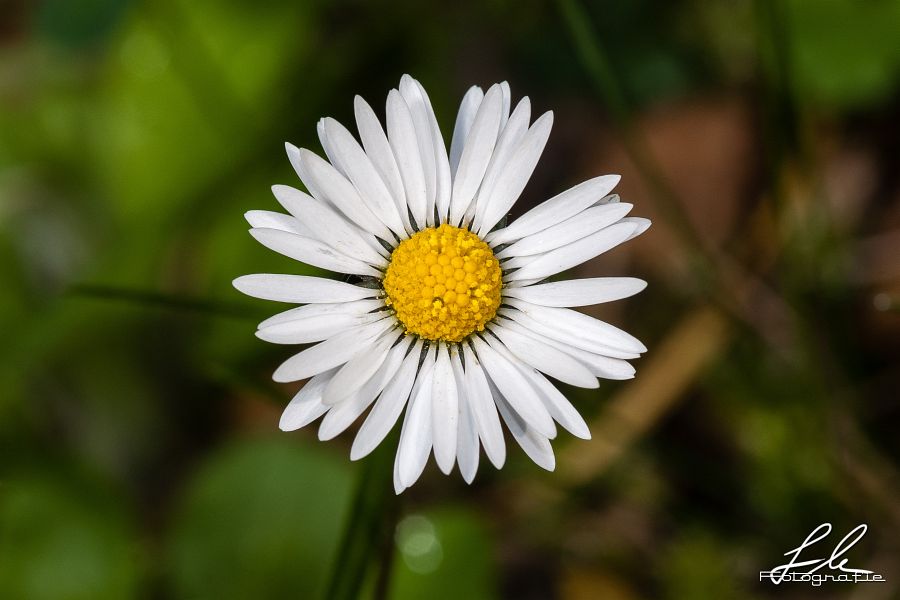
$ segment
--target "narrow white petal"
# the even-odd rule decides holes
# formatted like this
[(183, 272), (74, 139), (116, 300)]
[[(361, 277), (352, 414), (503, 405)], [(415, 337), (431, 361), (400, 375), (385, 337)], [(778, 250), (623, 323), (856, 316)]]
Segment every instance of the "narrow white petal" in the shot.
[(475, 225), (480, 236), (485, 235), (505, 216), (519, 197), (530, 178), (544, 149), (552, 127), (553, 119), (552, 112), (548, 112), (537, 119), (519, 143), (508, 163), (497, 178), (493, 187), (488, 193), (484, 207), (484, 211), (476, 215)]
[(538, 372), (534, 370), (525, 370), (526, 375), (538, 391), (552, 417), (565, 429), (577, 437), (584, 439), (591, 439), (589, 428), (583, 418), (570, 402), (554, 385)]
[(513, 155), (529, 129), (531, 110), (529, 97), (524, 97), (518, 104), (506, 124), (501, 130), (482, 184), (475, 201), (471, 203), (466, 213), (465, 222), (470, 223), (477, 217), (480, 221), (482, 213), (487, 209), (491, 195), (497, 181), (505, 171)]
[(453, 372), (447, 347), (439, 343), (433, 377), (432, 398), (432, 424), (434, 455), (439, 468), (447, 475), (452, 470), (456, 457), (459, 411), (456, 381)]
[(564, 331), (579, 333), (583, 336), (592, 338), (602, 344), (629, 352), (643, 353), (647, 350), (645, 346), (633, 336), (603, 321), (569, 309), (539, 306), (518, 299), (510, 299), (508, 303), (513, 307), (541, 322)]
[(292, 216), (270, 211), (260, 210), (252, 210), (245, 213), (245, 218), (252, 228), (265, 228), (281, 230), (313, 238), (316, 238), (312, 231), (302, 224), (299, 220)]
[(561, 272), (578, 265), (597, 256), (626, 241), (635, 229), (635, 225), (631, 223), (617, 223), (579, 240), (541, 255), (535, 260), (508, 276), (510, 281), (525, 279), (544, 278)]
[(324, 152), (328, 160), (342, 175), (347, 176), (347, 174), (340, 162), (335, 160), (335, 153), (333, 150), (333, 144), (326, 131), (324, 118), (320, 118), (317, 122), (317, 133)]
[(409, 487), (417, 480), (423, 471), (432, 447), (432, 420), (431, 416), (433, 371), (435, 358), (435, 346), (432, 344), (420, 369), (407, 409), (402, 429), (398, 453), (400, 481), (404, 487)]
[(507, 81), (504, 81), (499, 84), (502, 94), (502, 120), (500, 124), (501, 128), (505, 126), (510, 116), (511, 100), (511, 92), (510, 87)]
[(640, 235), (646, 231), (651, 225), (651, 221), (648, 219), (640, 217), (627, 217), (621, 220), (625, 222), (636, 224), (636, 228), (635, 230), (628, 239), (632, 239)]
[(449, 159), (451, 171), (451, 175), (455, 178), (458, 166), (464, 147), (466, 141), (478, 110), (483, 99), (484, 94), (480, 87), (472, 85), (462, 99), (455, 123), (451, 144)]
[(424, 97), (416, 81), (408, 75), (404, 75), (401, 79), (399, 90), (409, 109), (415, 129), (416, 137), (424, 178), (426, 194), (426, 223), (430, 226), (434, 226), (434, 214), (435, 208), (437, 180), (432, 129), (428, 113), (432, 110), (429, 101)]
[(238, 277), (233, 282), (233, 286), (244, 294), (261, 299), (297, 303), (323, 303), (346, 302), (375, 297), (380, 293), (377, 289), (365, 288), (347, 283), (318, 277), (294, 275), (270, 274), (254, 274)]
[(495, 345), (477, 337), (472, 339), (479, 359), (491, 381), (493, 382), (515, 410), (526, 422), (548, 437), (555, 435), (555, 428), (552, 419), (532, 386), (524, 380), (518, 368), (504, 356), (497, 352)]
[(389, 190), (394, 204), (408, 234), (413, 232), (410, 222), (402, 177), (388, 139), (375, 113), (366, 101), (359, 96), (355, 96), (354, 105), (356, 121), (361, 140), (366, 153), (378, 171)]
[(501, 259), (510, 257), (542, 254), (586, 237), (607, 227), (618, 221), (631, 210), (632, 205), (628, 203), (614, 203), (590, 208), (561, 223), (525, 237), (505, 248), (496, 255)]
[(413, 80), (423, 98), (429, 123), (431, 127), (431, 137), (435, 163), (435, 208), (439, 217), (438, 225), (446, 221), (449, 209), (451, 194), (452, 178), (446, 146), (431, 103), (427, 93), (419, 81)]
[(378, 313), (358, 315), (341, 312), (334, 312), (328, 314), (292, 320), (272, 325), (258, 329), (255, 335), (260, 339), (271, 343), (282, 344), (307, 344), (321, 341), (348, 329), (377, 321), (386, 317), (385, 313)]
[(406, 357), (396, 375), (388, 384), (380, 395), (373, 408), (358, 432), (351, 449), (351, 460), (357, 460), (367, 455), (378, 446), (394, 425), (406, 404), (416, 378), (423, 344), (420, 339)]
[(366, 153), (348, 130), (337, 121), (326, 117), (324, 126), (331, 144), (335, 159), (357, 190), (361, 199), (382, 222), (398, 236), (405, 235), (405, 230), (400, 215), (387, 187)]
[[(630, 379), (634, 377), (635, 371), (634, 366), (621, 358), (638, 358), (639, 354), (629, 353), (621, 353), (604, 346), (598, 346), (604, 350), (602, 354), (581, 348), (544, 335), (533, 329), (528, 329), (515, 321), (504, 319), (503, 326), (565, 353), (582, 363), (590, 370), (593, 375), (607, 379), (618, 380)], [(611, 358), (609, 354), (620, 354), (619, 358)]]
[(609, 277), (605, 278), (589, 278), (546, 283), (524, 287), (508, 287), (503, 290), (504, 296), (520, 299), (535, 304), (552, 307), (573, 307), (590, 305), (623, 299), (637, 294), (647, 286), (646, 282), (640, 279), (628, 277)]
[(492, 156), (497, 140), (500, 126), (502, 106), (502, 94), (499, 86), (495, 85), (490, 88), (481, 103), (464, 144), (453, 183), (450, 213), (450, 223), (454, 225), (459, 224), (480, 186)]
[(605, 175), (586, 181), (567, 190), (529, 210), (507, 227), (490, 233), (485, 240), (494, 245), (505, 244), (538, 232), (562, 222), (580, 213), (608, 194), (620, 181), (620, 175)]
[(367, 350), (371, 341), (389, 328), (395, 325), (394, 319), (389, 317), (377, 322), (356, 327), (342, 332), (293, 356), (279, 366), (273, 375), (273, 379), (277, 382), (287, 382), (300, 380), (344, 364), (358, 354)]
[(336, 272), (341, 273), (380, 277), (381, 273), (371, 265), (356, 258), (352, 258), (317, 240), (275, 229), (255, 228), (250, 230), (251, 235), (263, 245), (272, 250), (290, 258), (309, 265)]
[(307, 231), (318, 232), (310, 236), (321, 241), (347, 256), (357, 258), (377, 267), (384, 267), (387, 263), (385, 257), (376, 251), (379, 246), (373, 236), (347, 221), (330, 206), (323, 203), (297, 189), (282, 185), (274, 185), (271, 189), (278, 202), (295, 217)]
[(380, 299), (365, 299), (347, 302), (309, 304), (293, 308), (276, 314), (260, 322), (257, 329), (264, 329), (271, 326), (291, 321), (339, 313), (354, 315), (363, 315), (377, 310), (384, 307), (384, 301)]
[[(350, 360), (339, 369), (323, 393), (323, 403), (333, 405), (350, 397), (362, 388), (372, 379), (385, 363), (390, 350), (400, 333), (396, 330), (391, 330), (373, 342), (365, 352), (359, 354)], [(373, 392), (369, 400), (371, 401), (380, 390)]]
[(526, 331), (535, 333), (560, 343), (562, 348), (570, 347), (605, 356), (623, 359), (639, 358), (640, 353), (632, 350), (625, 350), (611, 346), (605, 340), (599, 341), (580, 330), (559, 328), (552, 320), (553, 316), (545, 316), (539, 320), (519, 310), (506, 308), (501, 308), (497, 313), (523, 326)]
[(472, 415), (479, 436), (489, 459), (498, 470), (505, 464), (506, 452), (504, 437), (494, 401), (484, 372), (480, 363), (468, 345), (463, 345), (465, 361), (465, 390)]
[(313, 196), (321, 201), (325, 201), (336, 207), (348, 220), (364, 230), (389, 241), (392, 237), (389, 228), (373, 213), (362, 199), (351, 182), (329, 163), (317, 155), (305, 149), (300, 149), (300, 158), (303, 175), (303, 181)]
[(472, 483), (477, 472), (479, 460), (479, 450), (480, 446), (477, 427), (469, 405), (468, 395), (466, 389), (466, 380), (464, 370), (457, 351), (451, 355), (451, 364), (458, 396), (458, 416), (459, 422), (457, 442), (457, 460), (461, 474), (467, 483)]
[(491, 329), (508, 349), (520, 360), (530, 366), (562, 382), (575, 386), (585, 388), (599, 388), (599, 383), (590, 370), (569, 355), (539, 341), (516, 332), (513, 328), (504, 327), (502, 323), (491, 324)]
[(507, 274), (504, 278), (504, 283), (507, 283), (511, 274), (510, 270), (515, 269), (520, 269), (524, 267), (538, 259), (541, 255), (533, 255), (529, 256), (517, 256), (506, 259), (501, 263), (501, 267)]
[(413, 225), (415, 229), (424, 228), (426, 221), (427, 204), (425, 179), (415, 126), (409, 107), (406, 102), (397, 90), (390, 90), (386, 106), (386, 116), (387, 134), (403, 183), (409, 210), (415, 222)]
[[(384, 353), (380, 348), (371, 352), (382, 352), (385, 357), (378, 369), (361, 387), (344, 399), (337, 403), (330, 403), (327, 399), (329, 383), (323, 394), (322, 403), (331, 408), (321, 423), (318, 433), (319, 439), (323, 441), (332, 439), (347, 429), (372, 403), (390, 379), (394, 376), (402, 361), (408, 347), (407, 343), (401, 343)], [(392, 344), (396, 337), (391, 334), (388, 338)], [(336, 378), (341, 370), (347, 367), (348, 363), (335, 374)]]
[(292, 144), (285, 141), (285, 150), (291, 164), (296, 173), (301, 180), (305, 177), (301, 160), (300, 149)]
[(398, 495), (403, 492), (406, 488), (402, 483), (399, 470), (400, 456), (399, 449), (395, 455), (393, 474), (393, 482), (395, 493)]
[(332, 369), (312, 377), (294, 397), (285, 409), (280, 419), (279, 428), (284, 431), (294, 431), (307, 425), (318, 418), (330, 408), (321, 402), (322, 392), (336, 370)]
[(510, 406), (503, 398), (498, 398), (497, 406), (507, 426), (514, 438), (526, 454), (540, 467), (550, 471), (555, 470), (555, 457), (549, 439), (528, 425)]

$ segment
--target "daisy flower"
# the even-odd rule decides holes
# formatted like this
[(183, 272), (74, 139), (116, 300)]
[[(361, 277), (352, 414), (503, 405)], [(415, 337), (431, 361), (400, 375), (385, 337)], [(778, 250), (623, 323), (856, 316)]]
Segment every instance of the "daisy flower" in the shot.
[(357, 95), (354, 106), (359, 139), (333, 118), (321, 119), (316, 127), (326, 158), (287, 143), (287, 156), (309, 193), (278, 184), (272, 192), (288, 214), (257, 210), (246, 213), (251, 235), (266, 247), (300, 262), (342, 275), (339, 279), (283, 274), (253, 274), (234, 280), (237, 290), (257, 298), (299, 304), (260, 323), (256, 336), (271, 343), (310, 345), (279, 366), (272, 377), (277, 382), (308, 380), (284, 411), (279, 428), (294, 431), (324, 416), (317, 432), (321, 440), (333, 439), (369, 410), (352, 443), (351, 460), (366, 456), (382, 441), (405, 411), (394, 469), (394, 487), (398, 494), (418, 480), (432, 452), (439, 469), (448, 474), (456, 464), (467, 483), (475, 478), (481, 448), (498, 469), (506, 462), (503, 423), (523, 450), (537, 465), (553, 471), (556, 461), (549, 441), (557, 436), (557, 424), (579, 438), (591, 437), (585, 421), (550, 379), (579, 387), (598, 388), (598, 379), (629, 379), (635, 370), (628, 362), (647, 350), (640, 341), (617, 327), (570, 309), (632, 296), (647, 285), (639, 279), (619, 277), (545, 281), (644, 232), (650, 221), (627, 216), (633, 206), (610, 194), (620, 177), (611, 174), (588, 180), (536, 206), (508, 226), (503, 222), (531, 176), (549, 136), (553, 118), (551, 111), (530, 122), (531, 104), (526, 96), (511, 110), (510, 89), (504, 81), (484, 91), (473, 86), (462, 99), (448, 152), (428, 97), (420, 82), (406, 75), (387, 96), (385, 129), (369, 104)]

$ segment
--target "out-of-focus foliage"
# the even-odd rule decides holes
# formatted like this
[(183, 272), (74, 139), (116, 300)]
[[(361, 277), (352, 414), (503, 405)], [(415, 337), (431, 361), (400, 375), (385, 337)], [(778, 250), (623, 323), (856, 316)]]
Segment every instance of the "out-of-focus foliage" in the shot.
[[(277, 416), (296, 388), (269, 384), (269, 374), (290, 349), (265, 345), (252, 337), (255, 321), (280, 309), (240, 298), (229, 282), (250, 272), (313, 272), (260, 247), (246, 235), (245, 210), (277, 208), (267, 187), (296, 180), (281, 147), (285, 140), (320, 152), (314, 123), (326, 114), (352, 124), (354, 94), (361, 94), (380, 112), (386, 92), (408, 71), (426, 84), (446, 134), (467, 86), (510, 79), (514, 96), (530, 95), (537, 111), (556, 110), (554, 134), (516, 213), (587, 176), (622, 172), (621, 195), (655, 223), (648, 234), (579, 270), (574, 276), (635, 275), (651, 283), (637, 298), (589, 311), (638, 334), (651, 348), (634, 381), (565, 392), (591, 421), (592, 442), (558, 438), (558, 472), (544, 475), (509, 441), (509, 462), (501, 473), (484, 464), (472, 488), (429, 471), (384, 519), (394, 538), (379, 546), (363, 588), (393, 598), (691, 598), (808, 597), (808, 589), (764, 586), (757, 579), (820, 522), (834, 522), (838, 536), (865, 521), (871, 531), (853, 552), (853, 564), (884, 573), (883, 597), (896, 596), (900, 580), (898, 400), (900, 196), (897, 133), (900, 116), (900, 2), (791, 0), (481, 3), (163, 0), (51, 0), (5, 3), (0, 10), (0, 378), (0, 599), (316, 597), (328, 588), (360, 466), (348, 462), (348, 437), (318, 446), (313, 432), (280, 433)], [(597, 44), (613, 79), (593, 80), (565, 14), (575, 14)], [(617, 128), (610, 108), (618, 97), (628, 113), (629, 131)], [(846, 597), (847, 587), (822, 587), (823, 597)], [(685, 215), (689, 236), (681, 233), (673, 213)]]
[(0, 589), (5, 597), (40, 600), (75, 599), (115, 599), (137, 595), (142, 575), (143, 555), (136, 541), (136, 531), (124, 509), (120, 495), (89, 482), (76, 480), (70, 473), (35, 473), (20, 477), (13, 477), (5, 481), (0, 499)]
[(193, 478), (174, 523), (167, 549), (173, 590), (177, 597), (212, 598), (312, 597), (321, 591), (324, 576), (333, 557), (348, 507), (349, 469), (334, 457), (280, 440), (250, 443), (226, 449)]

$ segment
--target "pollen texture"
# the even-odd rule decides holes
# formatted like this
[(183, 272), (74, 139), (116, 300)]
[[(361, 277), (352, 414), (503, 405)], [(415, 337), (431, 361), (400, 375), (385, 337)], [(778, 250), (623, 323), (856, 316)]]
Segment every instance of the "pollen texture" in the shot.
[(383, 281), (388, 306), (392, 307), (408, 332), (429, 340), (460, 341), (475, 331), (482, 331), (485, 325), (495, 314), (500, 304), (501, 274), (499, 263), (488, 245), (470, 231), (444, 224), (437, 228), (427, 228), (400, 243), (393, 253)]

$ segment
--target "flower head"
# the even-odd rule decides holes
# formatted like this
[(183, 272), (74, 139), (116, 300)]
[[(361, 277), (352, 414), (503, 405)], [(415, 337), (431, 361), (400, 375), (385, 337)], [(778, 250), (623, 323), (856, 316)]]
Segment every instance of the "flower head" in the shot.
[(538, 205), (508, 226), (500, 224), (530, 179), (553, 125), (550, 111), (530, 124), (530, 99), (522, 98), (510, 115), (510, 92), (507, 83), (469, 90), (462, 100), (448, 153), (425, 89), (408, 75), (387, 98), (385, 130), (367, 102), (356, 97), (355, 113), (360, 142), (335, 119), (321, 119), (317, 130), (328, 161), (307, 150), (287, 145), (288, 158), (310, 194), (285, 186), (273, 186), (274, 195), (289, 214), (250, 210), (246, 216), (253, 236), (266, 247), (304, 263), (343, 275), (343, 280), (293, 275), (258, 274), (240, 277), (233, 283), (238, 290), (258, 298), (302, 304), (259, 323), (258, 338), (279, 344), (313, 344), (284, 362), (273, 374), (277, 382), (308, 380), (286, 408), (279, 427), (293, 431), (322, 417), (319, 439), (332, 439), (369, 410), (353, 442), (351, 459), (364, 457), (382, 441), (405, 411), (393, 477), (398, 493), (418, 480), (432, 451), (440, 469), (448, 474), (456, 463), (467, 483), (473, 481), (481, 448), (498, 469), (506, 455), (501, 419), (524, 451), (541, 467), (552, 470), (556, 464), (549, 440), (555, 438), (558, 424), (577, 437), (590, 438), (588, 427), (571, 404), (547, 378), (586, 388), (598, 387), (598, 378), (628, 379), (635, 373), (628, 361), (647, 350), (634, 336), (570, 308), (625, 298), (642, 290), (646, 283), (634, 278), (598, 278), (545, 282), (549, 278), (586, 261), (642, 233), (650, 225), (648, 220), (626, 216), (632, 207), (610, 194), (620, 177), (611, 175), (590, 179)]

